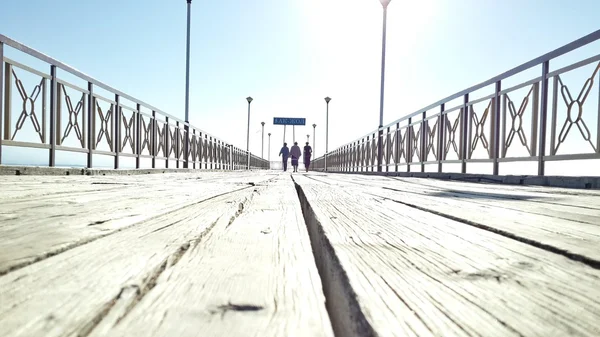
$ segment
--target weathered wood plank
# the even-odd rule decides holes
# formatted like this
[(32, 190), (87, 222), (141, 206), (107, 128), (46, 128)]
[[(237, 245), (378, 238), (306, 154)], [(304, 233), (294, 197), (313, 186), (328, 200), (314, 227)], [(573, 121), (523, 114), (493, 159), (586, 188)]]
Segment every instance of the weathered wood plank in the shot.
[(181, 181), (197, 180), (206, 181), (211, 181), (234, 176), (251, 176), (251, 174), (244, 172), (209, 172), (199, 171), (194, 173), (172, 173), (147, 175), (91, 176), (0, 176), (0, 188), (3, 192), (0, 196), (0, 203), (7, 201), (17, 201), (21, 199), (28, 200), (39, 199), (45, 197), (58, 197), (62, 195), (71, 195), (84, 194), (90, 192), (116, 189), (120, 189), (125, 186), (129, 187), (134, 186), (151, 186), (155, 184), (159, 181), (166, 186), (179, 185)]
[[(556, 193), (545, 193), (537, 191), (530, 191), (530, 187), (516, 186), (513, 190), (495, 189), (494, 185), (472, 187), (480, 184), (458, 183), (453, 182), (450, 189), (443, 180), (436, 184), (424, 179), (420, 181), (391, 179), (383, 177), (353, 177), (346, 175), (311, 176), (312, 178), (345, 188), (356, 188), (357, 193), (363, 193), (384, 197), (413, 207), (443, 215), (464, 222), (489, 229), (552, 250), (559, 251), (568, 256), (600, 266), (600, 200), (600, 194), (590, 193), (562, 193), (562, 189), (554, 189)], [(573, 206), (587, 203), (594, 204), (594, 199), (597, 203), (594, 207), (580, 206)]]
[(195, 249), (201, 238), (220, 222), (227, 223), (252, 196), (256, 187), (248, 185), (244, 190), (233, 192), (201, 202), (192, 203), (182, 209), (155, 217), (137, 225), (17, 270), (0, 277), (0, 336), (6, 337), (19, 336), (88, 336), (95, 328), (104, 329), (103, 320), (117, 320), (128, 312), (152, 290), (161, 274), (169, 272), (186, 251)]
[[(48, 177), (52, 181), (68, 183), (62, 190), (62, 194), (52, 195), (39, 186), (38, 198), (26, 193), (16, 200), (3, 200), (0, 215), (0, 275), (61, 252), (110, 234), (127, 227), (159, 215), (176, 210), (209, 198), (267, 180), (272, 175), (264, 174), (234, 174), (218, 176), (213, 179), (197, 179), (202, 177), (186, 174), (101, 177), (97, 176), (79, 177), (70, 182), (71, 177)], [(106, 181), (120, 188), (102, 188), (84, 192), (68, 193), (78, 191), (81, 186), (91, 185), (106, 186)], [(21, 186), (21, 176), (2, 177), (16, 186)], [(43, 186), (46, 177), (36, 177), (38, 182)]]
[[(332, 274), (330, 287), (347, 287), (346, 292), (354, 295), (357, 302), (339, 300), (336, 304), (356, 314), (345, 321), (355, 324), (346, 326), (341, 336), (379, 335), (385, 336), (597, 336), (600, 332), (600, 271), (564, 257), (503, 236), (376, 196), (367, 196), (365, 191), (321, 183), (303, 176), (294, 176), (302, 191), (303, 205), (316, 255), (322, 278), (326, 279), (325, 273)], [(332, 319), (333, 323), (344, 320), (343, 316)], [(326, 292), (328, 302), (332, 297)]]
[(184, 255), (176, 266), (161, 275), (152, 291), (123, 319), (112, 328), (97, 330), (89, 337), (108, 336), (262, 336), (333, 336), (332, 328), (325, 308), (325, 301), (298, 199), (290, 176), (282, 176), (264, 188), (260, 188), (238, 218), (229, 223), (220, 223), (201, 241)]

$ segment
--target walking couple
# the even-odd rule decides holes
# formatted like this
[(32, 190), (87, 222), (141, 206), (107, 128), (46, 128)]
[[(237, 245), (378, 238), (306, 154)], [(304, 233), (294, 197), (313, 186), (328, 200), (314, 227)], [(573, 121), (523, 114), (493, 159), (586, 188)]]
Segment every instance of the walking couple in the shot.
[[(283, 164), (283, 170), (287, 172), (287, 166), (288, 158), (291, 154), (292, 164), (294, 171), (292, 172), (298, 172), (298, 160), (302, 154), (297, 142), (294, 142), (294, 144), (291, 148), (291, 152), (286, 143), (284, 145), (281, 149), (279, 155), (282, 156)], [(304, 164), (307, 173), (310, 165), (311, 156), (312, 152), (312, 148), (310, 147), (308, 141), (304, 147)]]

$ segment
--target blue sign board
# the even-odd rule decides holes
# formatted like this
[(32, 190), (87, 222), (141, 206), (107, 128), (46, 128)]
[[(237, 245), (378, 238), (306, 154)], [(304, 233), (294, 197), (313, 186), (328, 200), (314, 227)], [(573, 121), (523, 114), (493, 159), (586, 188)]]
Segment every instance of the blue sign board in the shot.
[(306, 119), (304, 118), (289, 118), (275, 117), (273, 121), (274, 125), (305, 125), (306, 123)]

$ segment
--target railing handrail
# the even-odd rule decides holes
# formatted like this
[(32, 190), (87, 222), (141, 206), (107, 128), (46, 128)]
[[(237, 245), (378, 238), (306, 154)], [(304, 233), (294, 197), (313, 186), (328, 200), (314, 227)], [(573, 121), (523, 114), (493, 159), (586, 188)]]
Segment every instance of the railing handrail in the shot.
[(545, 54), (524, 63), (489, 79), (458, 92), (436, 102), (387, 124), (349, 142), (344, 143), (342, 146), (347, 145), (371, 135), (381, 130), (416, 116), (424, 112), (440, 106), (442, 104), (464, 96), (465, 94), (470, 93), (502, 80), (539, 65), (545, 62), (563, 55), (576, 49), (584, 46), (595, 41), (600, 40), (600, 29)]
[(137, 103), (164, 116), (195, 129), (212, 138), (227, 143), (223, 140), (197, 127), (159, 109), (154, 106), (127, 94), (84, 73), (60, 61), (4, 35), (0, 34), (0, 42), (24, 53), (34, 57), (82, 79), (112, 93), (130, 101)]

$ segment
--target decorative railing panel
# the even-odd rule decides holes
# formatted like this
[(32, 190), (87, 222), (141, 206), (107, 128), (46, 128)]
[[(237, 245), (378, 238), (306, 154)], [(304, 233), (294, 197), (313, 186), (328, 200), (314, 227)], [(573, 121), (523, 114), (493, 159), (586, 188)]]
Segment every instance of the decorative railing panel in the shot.
[[(551, 69), (551, 64), (559, 64), (559, 58), (575, 50), (582, 52), (580, 48), (600, 39), (599, 30), (486, 81), (441, 100), (342, 146), (321, 157), (315, 159), (311, 166), (315, 169), (340, 172), (389, 171), (445, 172), (445, 166), (460, 165), (459, 172), (466, 173), (468, 163), (487, 163), (492, 165), (492, 174), (499, 174), (501, 163), (522, 162), (532, 162), (537, 164), (537, 175), (545, 175), (546, 162), (589, 159), (600, 159), (600, 61), (600, 53), (562, 68)], [(502, 83), (514, 83), (527, 72), (536, 69), (541, 75), (502, 90)]]
[[(90, 77), (62, 63), (0, 34), (0, 107), (2, 111), (0, 122), (0, 164), (3, 163), (3, 148), (8, 147), (24, 147), (48, 150), (48, 166), (56, 166), (56, 151), (83, 153), (87, 155), (87, 167), (93, 167), (94, 155), (113, 157), (115, 170), (121, 167), (119, 159), (124, 157), (135, 158), (136, 169), (142, 167), (142, 159), (149, 159), (153, 168), (158, 166), (156, 161), (164, 161), (164, 167), (185, 167), (201, 169), (232, 170), (247, 169), (250, 161), (250, 169), (269, 169), (267, 161), (231, 145), (179, 119)], [(8, 48), (17, 53), (26, 54), (47, 65), (47, 73), (5, 57)], [(74, 81), (65, 80), (68, 76), (75, 77)], [(73, 81), (87, 84), (77, 86)]]

